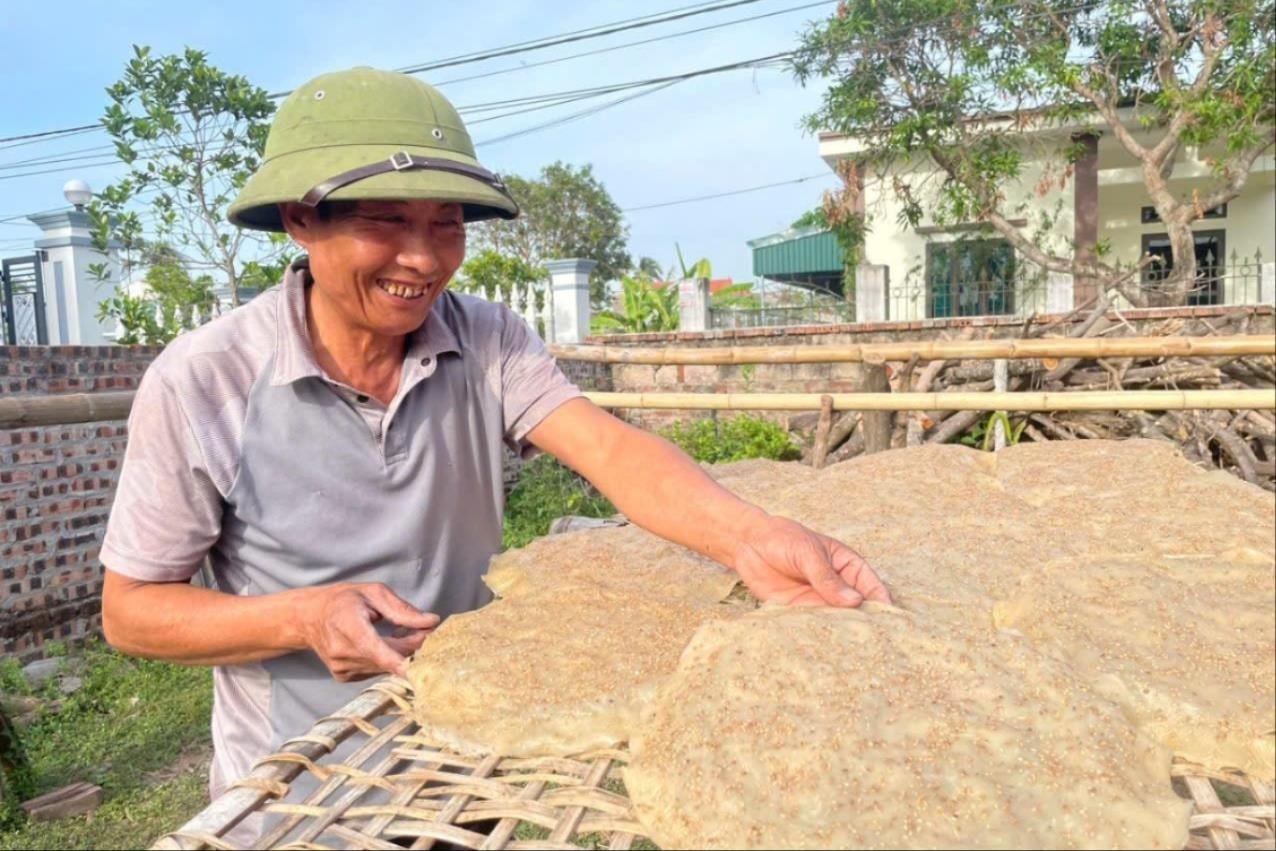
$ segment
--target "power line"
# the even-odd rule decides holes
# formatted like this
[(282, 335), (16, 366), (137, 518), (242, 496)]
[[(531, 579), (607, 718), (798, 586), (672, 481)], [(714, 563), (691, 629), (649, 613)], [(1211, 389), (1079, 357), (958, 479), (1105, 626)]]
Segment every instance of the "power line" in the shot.
[(113, 158), (100, 162), (86, 163), (75, 166), (65, 166), (56, 168), (23, 172), (14, 174), (0, 175), (0, 181), (15, 179), (31, 176), (97, 168), (121, 163), (118, 159)]
[[(653, 93), (677, 82), (738, 69), (764, 67), (792, 54), (783, 52), (676, 74), (574, 90), (553, 92), (462, 106), (457, 109), (468, 114), (512, 107), (503, 112), (468, 121), (470, 126), (513, 116), (555, 107), (578, 101), (636, 89), (650, 89), (635, 96), (620, 98), (614, 101), (485, 142), (490, 144), (579, 119), (643, 95)], [(89, 152), (114, 150), (114, 145), (64, 152), (42, 158), (34, 158), (0, 165), (0, 173), (16, 167), (69, 162), (77, 162), (74, 166), (63, 165), (56, 168), (32, 170), (0, 175), (0, 181), (38, 175), (103, 167), (120, 161), (114, 156), (105, 157)], [(175, 149), (173, 146), (156, 146), (141, 153)], [(66, 156), (79, 152), (82, 156)]]
[[(569, 32), (446, 58), (432, 62), (395, 69), (403, 73), (414, 74), (440, 68), (485, 61), (489, 59), (542, 49), (566, 43), (605, 36), (630, 29), (635, 29), (758, 2), (760, 0), (730, 0), (726, 2), (700, 3)], [(65, 128), (1, 137), (0, 145), (11, 142), (25, 142), (103, 129), (97, 123)], [(291, 94), (292, 89), (268, 94), (271, 99), (279, 99)]]
[(605, 24), (565, 34), (445, 59), (425, 64), (403, 67), (395, 70), (405, 73), (412, 74), (486, 60), (604, 36), (624, 31), (648, 27), (662, 23), (758, 2), (760, 0), (730, 0), (711, 4), (700, 4), (611, 24)]
[[(760, 68), (789, 56), (791, 52), (784, 52), (678, 74), (652, 78), (580, 91), (589, 93), (590, 97), (630, 90), (636, 88), (656, 87), (652, 91), (664, 89), (673, 84), (698, 77), (747, 68)], [(467, 122), (470, 126), (526, 112), (533, 110), (529, 108), (486, 117)], [(550, 105), (559, 105), (583, 98), (569, 98)], [(623, 98), (612, 103), (620, 103), (631, 98)]]
[(623, 208), (621, 212), (627, 213), (661, 208), (690, 203), (710, 200), (739, 195), (777, 187), (798, 184), (823, 177), (836, 177), (830, 172), (823, 172), (818, 174), (810, 175), (794, 179), (759, 185), (723, 192), (686, 198), (670, 201), (627, 208)]
[(820, 0), (815, 2), (751, 16), (699, 27), (691, 29), (578, 53), (556, 58), (473, 75), (434, 82), (433, 85), (438, 87), (517, 72), (559, 63), (579, 58), (603, 54), (631, 47), (649, 44), (763, 19), (826, 5), (835, 0)]
[(0, 143), (15, 141), (34, 140), (55, 136), (67, 135), (97, 129), (101, 126), (97, 124), (89, 124), (75, 127), (44, 131), (0, 138)]
[(625, 96), (603, 104), (548, 122), (526, 128), (493, 138), (477, 142), (475, 146), (485, 146), (495, 144), (575, 121), (629, 101), (666, 89), (683, 81), (679, 80), (673, 80), (654, 87), (648, 90)]
[[(26, 141), (15, 141), (8, 144), (0, 145), (0, 150), (5, 150), (32, 145), (45, 144), (51, 139), (45, 137), (49, 134), (37, 134), (39, 138), (30, 138)], [(62, 134), (57, 139), (69, 138), (73, 136), (80, 135), (90, 132), (102, 130), (101, 125), (88, 125), (77, 128), (72, 128), (62, 131), (54, 131)], [(20, 137), (8, 137), (12, 139)]]

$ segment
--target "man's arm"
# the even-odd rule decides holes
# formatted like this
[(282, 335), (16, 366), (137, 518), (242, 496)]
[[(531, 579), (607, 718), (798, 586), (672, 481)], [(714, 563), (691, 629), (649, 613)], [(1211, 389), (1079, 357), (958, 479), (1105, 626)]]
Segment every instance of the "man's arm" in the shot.
[[(403, 674), (405, 658), (419, 646), (438, 621), (437, 615), (420, 613), (385, 586), (373, 583), (346, 583), (305, 588), (258, 596), (238, 596), (193, 586), (184, 582), (146, 582), (106, 569), (103, 592), (103, 629), (109, 644), (128, 654), (194, 665), (226, 665), (260, 661), (298, 650), (314, 649), (338, 680), (348, 681), (383, 672)], [(400, 626), (402, 634), (392, 637), (380, 637), (372, 624), (383, 619)]]
[(685, 546), (736, 570), (757, 597), (790, 603), (853, 606), (866, 599), (890, 602), (889, 594), (868, 565), (850, 548), (788, 519), (774, 517), (725, 490), (683, 452), (665, 440), (620, 421), (582, 398), (560, 405), (527, 435), (532, 444), (554, 455), (591, 482), (631, 520), (655, 534)]

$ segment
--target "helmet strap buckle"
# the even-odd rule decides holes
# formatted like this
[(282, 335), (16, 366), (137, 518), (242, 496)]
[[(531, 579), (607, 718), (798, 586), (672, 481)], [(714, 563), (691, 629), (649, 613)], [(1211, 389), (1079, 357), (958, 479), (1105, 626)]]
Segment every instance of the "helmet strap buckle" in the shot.
[(392, 155), (389, 159), (390, 164), (395, 171), (400, 171), (409, 170), (417, 166), (412, 155), (406, 151), (401, 151)]

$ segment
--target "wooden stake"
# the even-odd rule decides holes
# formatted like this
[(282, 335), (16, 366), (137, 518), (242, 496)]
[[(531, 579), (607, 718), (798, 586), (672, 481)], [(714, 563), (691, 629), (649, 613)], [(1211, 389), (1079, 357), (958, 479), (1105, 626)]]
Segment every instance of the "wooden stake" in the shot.
[(833, 412), (833, 398), (828, 395), (824, 395), (820, 398), (821, 408), (816, 430), (812, 460), (812, 468), (819, 469), (823, 467), (829, 451), (829, 443)]
[[(869, 454), (890, 449), (894, 422), (893, 410), (899, 409), (864, 407), (861, 421), (865, 444), (864, 453)], [(857, 398), (869, 396), (890, 396), (890, 384), (885, 365), (881, 363), (865, 365), (864, 393), (858, 394), (849, 394)]]
[[(1009, 375), (1007, 359), (996, 359), (994, 363), (994, 392), (1004, 393), (1008, 390)], [(994, 424), (994, 450), (999, 451), (1005, 448), (1009, 435), (1006, 434), (1004, 421), (999, 417)]]

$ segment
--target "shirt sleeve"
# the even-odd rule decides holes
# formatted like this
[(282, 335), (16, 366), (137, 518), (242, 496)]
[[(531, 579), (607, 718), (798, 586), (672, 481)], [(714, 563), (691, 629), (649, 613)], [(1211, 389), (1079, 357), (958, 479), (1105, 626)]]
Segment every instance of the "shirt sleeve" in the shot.
[(168, 383), (152, 368), (146, 373), (138, 389), (128, 423), (128, 442), (100, 557), (107, 568), (136, 580), (164, 582), (188, 580), (196, 571), (220, 534), (223, 501), (209, 473), (180, 401)]
[(564, 374), (544, 344), (522, 319), (511, 311), (506, 311), (501, 336), (501, 391), (505, 441), (515, 452), (526, 458), (535, 454), (535, 449), (526, 442), (526, 435), (560, 405), (583, 394)]

